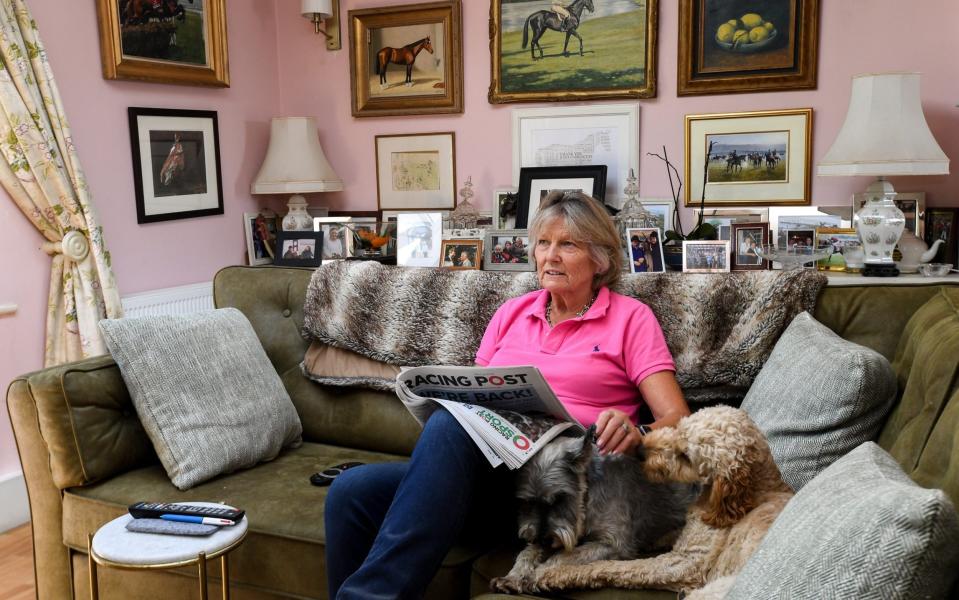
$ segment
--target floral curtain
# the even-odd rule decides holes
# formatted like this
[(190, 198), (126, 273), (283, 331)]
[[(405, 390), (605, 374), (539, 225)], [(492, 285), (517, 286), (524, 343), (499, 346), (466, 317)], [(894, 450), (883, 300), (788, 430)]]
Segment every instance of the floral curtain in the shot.
[(0, 183), (20, 209), (47, 241), (42, 248), (52, 256), (46, 331), (45, 365), (50, 366), (107, 352), (97, 325), (100, 319), (122, 317), (122, 307), (112, 271), (110, 258), (71, 135), (57, 87), (34, 21), (24, 0), (0, 0), (0, 179)]

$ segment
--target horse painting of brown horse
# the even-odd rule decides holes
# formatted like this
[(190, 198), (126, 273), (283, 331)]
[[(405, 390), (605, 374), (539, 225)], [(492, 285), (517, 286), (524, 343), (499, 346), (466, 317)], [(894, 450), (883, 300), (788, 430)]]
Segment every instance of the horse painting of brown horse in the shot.
[(379, 77), (381, 87), (387, 87), (386, 71), (389, 63), (404, 65), (406, 69), (405, 85), (408, 87), (413, 85), (412, 80), (412, 71), (417, 55), (424, 49), (433, 54), (434, 50), (429, 36), (400, 48), (384, 47), (379, 50), (376, 55), (376, 73)]

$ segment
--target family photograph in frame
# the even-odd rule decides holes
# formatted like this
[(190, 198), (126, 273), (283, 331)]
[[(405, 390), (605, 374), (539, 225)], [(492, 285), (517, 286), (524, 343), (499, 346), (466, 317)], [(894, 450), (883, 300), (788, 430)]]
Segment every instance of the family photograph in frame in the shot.
[(207, 111), (130, 107), (128, 111), (137, 213), (137, 222), (141, 224), (169, 220), (224, 214), (219, 150), (217, 112)]
[(730, 241), (695, 241), (683, 240), (683, 271), (690, 273), (721, 273), (730, 271), (730, 264), (729, 255)]
[(535, 0), (491, 0), (490, 19), (491, 82), (488, 96), (490, 103), (591, 100), (617, 98), (650, 98), (656, 96), (656, 60), (658, 0), (609, 1), (605, 0), (564, 0), (552, 3)]
[(483, 240), (456, 239), (451, 240), (443, 240), (441, 250), (442, 259), (440, 266), (444, 268), (459, 270), (479, 270), (483, 256)]
[(321, 258), (325, 261), (345, 259), (353, 255), (352, 233), (347, 223), (352, 222), (352, 217), (316, 217), (313, 219), (314, 225), (314, 231), (319, 231), (323, 233), (323, 241), (320, 252)]
[(152, 82), (225, 87), (229, 87), (228, 52), (226, 25), (226, 0), (96, 0), (103, 75), (105, 79), (122, 79)]
[(276, 236), (275, 255), (274, 264), (284, 266), (317, 267), (321, 265), (322, 261), (321, 252), (323, 244), (323, 233), (319, 231), (279, 231)]
[(600, 105), (512, 109), (511, 115), (513, 173), (514, 181), (518, 180), (521, 168), (530, 167), (573, 166), (602, 164), (607, 166), (606, 193), (609, 202), (618, 208), (625, 195), (623, 190), (631, 168), (639, 165), (640, 107), (638, 102)]
[(665, 272), (662, 238), (662, 232), (657, 228), (627, 228), (625, 232), (626, 241), (629, 254), (628, 256), (631, 273), (642, 273)]
[(702, 212), (702, 222), (712, 225), (716, 229), (719, 240), (734, 240), (731, 227), (737, 223), (755, 223), (768, 221), (769, 209), (764, 207), (738, 207), (736, 208), (694, 208), (695, 223), (699, 221)]
[(768, 224), (764, 222), (748, 222), (746, 223), (730, 223), (730, 241), (733, 247), (730, 266), (730, 270), (763, 270), (771, 268), (769, 262), (761, 257), (756, 249), (768, 245), (770, 236)]
[(535, 263), (530, 251), (529, 244), (528, 229), (486, 229), (484, 244), (484, 260), (483, 269), (493, 271), (530, 271), (535, 270)]
[(352, 115), (356, 117), (457, 113), (463, 112), (463, 56), (462, 9), (460, 0), (412, 4), (353, 10), (349, 11), (349, 33)]
[(812, 109), (791, 109), (740, 113), (686, 115), (685, 154), (686, 206), (699, 205), (704, 192), (703, 173), (706, 173), (705, 192), (705, 206), (744, 205), (810, 205), (812, 134)]
[(819, 0), (766, 0), (758, 3), (752, 0), (679, 0), (679, 47), (677, 92), (679, 96), (781, 90), (814, 89), (817, 84), (818, 41), (819, 35)]
[(539, 205), (551, 191), (579, 191), (604, 203), (607, 165), (586, 165), (584, 166), (554, 167), (536, 167), (524, 168), (520, 170), (516, 223), (516, 228), (526, 228), (538, 209)]
[(454, 208), (456, 191), (455, 148), (455, 134), (451, 132), (415, 134), (379, 135), (375, 137), (378, 210), (423, 210), (450, 209)]

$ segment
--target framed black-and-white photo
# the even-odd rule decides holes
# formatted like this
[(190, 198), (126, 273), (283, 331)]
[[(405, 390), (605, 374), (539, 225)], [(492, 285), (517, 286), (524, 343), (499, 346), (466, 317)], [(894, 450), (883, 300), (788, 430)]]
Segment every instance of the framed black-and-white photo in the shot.
[(419, 267), (435, 267), (439, 266), (441, 256), (442, 236), (442, 214), (438, 212), (399, 213), (396, 217), (397, 221), (397, 262), (398, 266)]
[(279, 231), (276, 237), (274, 264), (285, 266), (318, 267), (322, 263), (323, 231)]
[(538, 209), (540, 203), (551, 191), (580, 191), (604, 203), (606, 184), (606, 165), (587, 165), (585, 166), (538, 167), (525, 167), (520, 169), (518, 198), (517, 203), (516, 228), (526, 228)]
[(204, 111), (129, 107), (128, 112), (131, 142), (138, 224), (220, 214), (224, 213), (219, 151), (217, 115), (216, 111)]
[(662, 238), (662, 232), (657, 228), (627, 228), (625, 234), (629, 255), (630, 272), (635, 273), (665, 272)]
[(529, 245), (528, 229), (491, 229), (486, 231), (484, 247), (484, 270), (497, 271), (530, 271), (535, 270), (535, 263)]
[(718, 273), (730, 271), (729, 253), (730, 241), (683, 241), (683, 271), (690, 273)]

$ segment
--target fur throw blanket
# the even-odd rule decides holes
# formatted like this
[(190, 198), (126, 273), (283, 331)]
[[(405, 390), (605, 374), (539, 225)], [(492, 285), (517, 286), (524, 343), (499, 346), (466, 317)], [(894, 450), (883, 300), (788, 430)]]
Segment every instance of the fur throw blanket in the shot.
[[(305, 300), (303, 337), (361, 354), (372, 359), (399, 366), (443, 365), (472, 365), (485, 328), (498, 307), (507, 300), (539, 288), (535, 273), (388, 267), (372, 261), (339, 261), (322, 265), (312, 276)], [(625, 275), (615, 291), (638, 299), (650, 307), (659, 320), (676, 363), (678, 380), (690, 402), (741, 400), (784, 329), (798, 312), (811, 311), (827, 278), (814, 270), (790, 271), (753, 271), (724, 274), (694, 274), (672, 273)], [(392, 381), (377, 382), (314, 378), (323, 383), (341, 385), (350, 383), (392, 389)]]

